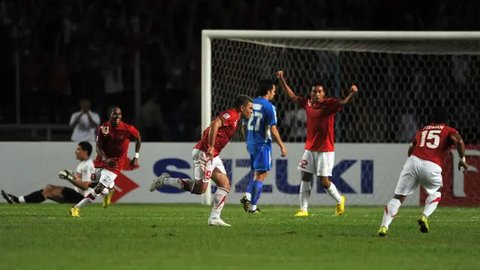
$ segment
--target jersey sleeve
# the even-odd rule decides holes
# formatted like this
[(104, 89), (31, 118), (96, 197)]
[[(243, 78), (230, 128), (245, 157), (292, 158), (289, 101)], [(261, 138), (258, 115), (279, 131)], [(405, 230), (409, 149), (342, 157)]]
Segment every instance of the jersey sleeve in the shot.
[(266, 111), (266, 114), (268, 118), (268, 123), (267, 121), (268, 126), (272, 126), (277, 124), (277, 121), (276, 110), (275, 106), (271, 105), (271, 107), (270, 105)]
[(338, 112), (338, 111), (342, 110), (343, 106), (344, 105), (340, 104), (340, 99), (334, 98), (332, 98), (328, 100), (328, 106), (332, 112)]
[(238, 119), (237, 113), (233, 110), (227, 110), (221, 113), (220, 113), (218, 117), (220, 117), (223, 121), (223, 126), (234, 126)]
[(297, 102), (299, 105), (300, 106), (303, 108), (305, 108), (308, 102), (308, 99), (304, 97), (299, 97), (297, 101)]
[(128, 125), (128, 130), (130, 134), (130, 137), (133, 138), (139, 138), (140, 136), (140, 134), (138, 130), (132, 125)]

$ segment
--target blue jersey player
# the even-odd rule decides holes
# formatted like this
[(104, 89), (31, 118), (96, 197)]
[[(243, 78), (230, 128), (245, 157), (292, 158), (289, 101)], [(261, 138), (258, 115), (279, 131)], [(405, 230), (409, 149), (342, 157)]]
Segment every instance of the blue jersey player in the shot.
[(246, 135), (247, 149), (250, 155), (251, 163), (251, 168), (254, 173), (254, 177), (249, 182), (244, 197), (240, 200), (245, 211), (254, 214), (259, 214), (260, 210), (256, 207), (260, 197), (264, 181), (272, 165), (271, 150), (272, 136), (275, 140), (281, 149), (281, 157), (287, 156), (287, 150), (279, 134), (277, 127), (277, 119), (275, 106), (270, 102), (274, 97), (276, 93), (276, 87), (272, 80), (260, 80), (253, 104), (253, 113), (246, 126)]

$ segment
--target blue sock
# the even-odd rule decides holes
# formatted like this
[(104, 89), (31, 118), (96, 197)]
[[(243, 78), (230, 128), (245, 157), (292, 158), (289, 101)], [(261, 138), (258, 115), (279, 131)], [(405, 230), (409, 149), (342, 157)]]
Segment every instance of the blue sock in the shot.
[(251, 204), (253, 205), (257, 205), (257, 203), (261, 195), (263, 184), (263, 182), (262, 181), (254, 180), (254, 186), (252, 196)]
[(253, 178), (251, 178), (248, 183), (248, 184), (246, 188), (246, 192), (252, 194), (252, 193), (254, 186), (254, 182)]

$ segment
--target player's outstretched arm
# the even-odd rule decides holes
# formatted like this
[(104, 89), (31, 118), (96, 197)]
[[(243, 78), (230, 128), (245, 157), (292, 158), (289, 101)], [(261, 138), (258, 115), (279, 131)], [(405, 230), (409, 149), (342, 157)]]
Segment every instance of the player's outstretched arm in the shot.
[(357, 86), (353, 84), (350, 88), (350, 92), (349, 93), (344, 99), (340, 100), (340, 104), (343, 105), (344, 105), (350, 102), (355, 94), (358, 92), (358, 88)]
[(276, 142), (279, 146), (281, 150), (281, 155), (282, 157), (286, 157), (287, 155), (287, 150), (283, 142), (276, 126), (277, 125), (272, 125), (271, 128), (271, 132)]
[(276, 72), (276, 76), (279, 80), (281, 87), (287, 95), (290, 100), (296, 102), (298, 99), (298, 95), (297, 97), (291, 88), (287, 83), (284, 75), (284, 71), (282, 70), (280, 70)]
[(458, 154), (459, 154), (460, 160), (458, 164), (458, 168), (460, 171), (462, 167), (464, 169), (464, 173), (468, 168), (468, 164), (466, 163), (465, 154), (465, 147), (464, 142), (460, 134), (456, 133), (455, 134), (450, 136), (450, 137), (453, 141), (455, 143)]

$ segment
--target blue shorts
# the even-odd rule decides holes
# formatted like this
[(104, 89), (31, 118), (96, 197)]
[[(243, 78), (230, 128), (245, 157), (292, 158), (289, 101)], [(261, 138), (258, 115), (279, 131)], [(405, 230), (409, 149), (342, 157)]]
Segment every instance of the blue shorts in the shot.
[(254, 171), (268, 171), (271, 169), (272, 165), (272, 156), (271, 158), (272, 149), (270, 144), (264, 144), (254, 147), (249, 147), (249, 150), (251, 162), (251, 169)]

